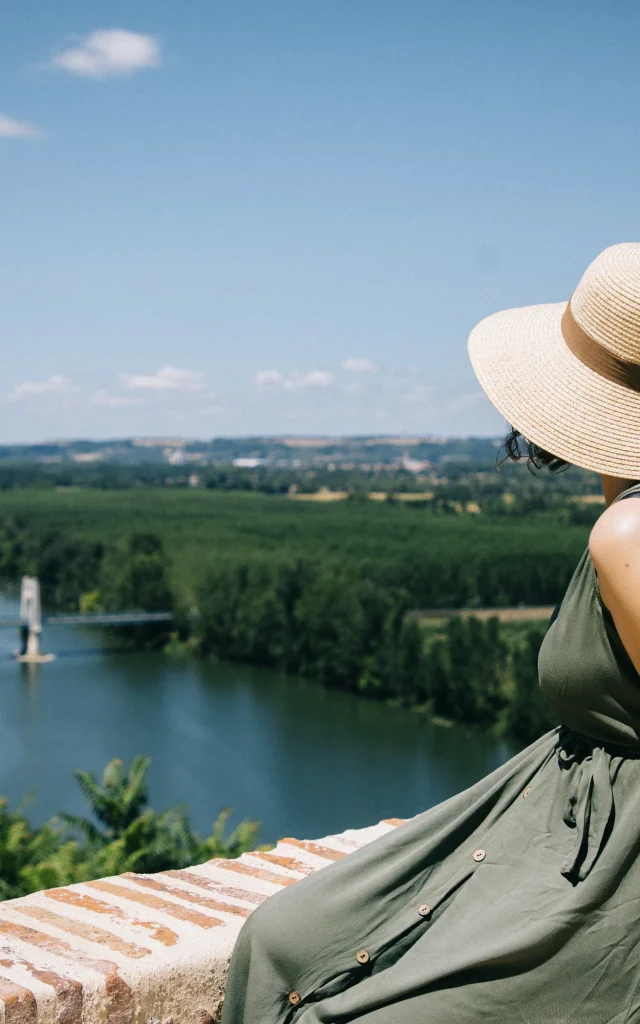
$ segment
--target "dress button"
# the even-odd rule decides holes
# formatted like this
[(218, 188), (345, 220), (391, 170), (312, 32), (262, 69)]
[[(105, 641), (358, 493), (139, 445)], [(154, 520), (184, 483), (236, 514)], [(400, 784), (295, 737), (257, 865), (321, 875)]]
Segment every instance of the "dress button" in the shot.
[(370, 956), (367, 950), (361, 949), (356, 954), (356, 960), (361, 964), (365, 964), (369, 962)]
[(431, 913), (431, 906), (427, 904), (422, 904), (418, 909), (418, 914), (422, 917), (428, 917)]
[(473, 854), (473, 858), (476, 862), (480, 862), (484, 860), (486, 856), (485, 850), (481, 849), (477, 849)]
[(288, 995), (288, 999), (291, 1005), (295, 1006), (299, 1004), (301, 1000), (301, 997), (298, 991), (292, 990)]
[(522, 794), (523, 798), (526, 799), (531, 792), (532, 791), (532, 787), (531, 786), (527, 786), (524, 790)]

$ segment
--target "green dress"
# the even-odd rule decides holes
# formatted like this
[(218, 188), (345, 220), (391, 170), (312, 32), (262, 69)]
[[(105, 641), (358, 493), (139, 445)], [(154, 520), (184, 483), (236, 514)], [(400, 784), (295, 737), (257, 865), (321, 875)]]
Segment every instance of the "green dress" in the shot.
[[(418, 816), (342, 860), (282, 890), (254, 911), (242, 928), (231, 961), (222, 1024), (474, 1024), (479, 1021), (522, 1024), (640, 1024), (640, 679), (599, 596), (596, 575), (587, 547), (550, 622), (539, 655), (540, 685), (563, 725), (547, 733), (476, 785)], [(615, 500), (640, 494), (638, 482)]]

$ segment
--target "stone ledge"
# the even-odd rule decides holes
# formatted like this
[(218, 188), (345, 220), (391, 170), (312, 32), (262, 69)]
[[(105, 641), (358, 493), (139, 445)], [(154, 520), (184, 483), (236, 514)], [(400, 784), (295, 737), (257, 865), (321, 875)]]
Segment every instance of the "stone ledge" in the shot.
[(236, 860), (217, 859), (186, 869), (147, 875), (128, 874), (40, 892), (0, 904), (0, 1024), (171, 1024), (213, 1024), (219, 1020), (228, 963), (238, 930), (254, 908), (277, 891), (358, 849), (402, 823), (400, 819), (390, 819), (368, 828), (349, 831), (315, 841), (282, 839), (273, 850), (248, 852)]

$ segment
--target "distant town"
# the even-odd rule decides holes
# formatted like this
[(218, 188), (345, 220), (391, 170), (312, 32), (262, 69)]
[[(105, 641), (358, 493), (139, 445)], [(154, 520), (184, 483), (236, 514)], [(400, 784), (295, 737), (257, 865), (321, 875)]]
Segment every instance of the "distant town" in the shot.
[(174, 438), (138, 438), (99, 441), (87, 440), (68, 440), (26, 445), (0, 446), (0, 463), (30, 462), (43, 465), (108, 463), (122, 465), (163, 464), (174, 467), (232, 465), (243, 470), (264, 467), (280, 469), (318, 468), (377, 472), (395, 469), (417, 474), (453, 460), (475, 464), (493, 461), (503, 439), (477, 437), (455, 438), (424, 436), (304, 437), (279, 437), (215, 438), (209, 440)]

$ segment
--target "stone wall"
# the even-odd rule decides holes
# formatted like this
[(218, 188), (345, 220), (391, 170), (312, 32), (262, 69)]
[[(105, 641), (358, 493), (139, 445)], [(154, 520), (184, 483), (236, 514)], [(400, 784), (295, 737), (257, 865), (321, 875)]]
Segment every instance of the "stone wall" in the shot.
[(402, 823), (392, 818), (369, 828), (348, 831), (316, 841), (282, 839), (274, 850), (248, 853), (235, 860), (218, 859), (187, 869), (148, 875), (128, 874), (41, 892), (0, 904), (0, 1012), (7, 1024), (211, 1024), (219, 1019), (229, 958), (239, 929), (254, 908), (279, 889), (330, 864)]

